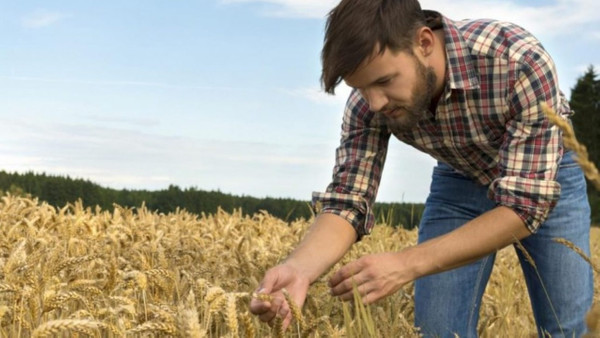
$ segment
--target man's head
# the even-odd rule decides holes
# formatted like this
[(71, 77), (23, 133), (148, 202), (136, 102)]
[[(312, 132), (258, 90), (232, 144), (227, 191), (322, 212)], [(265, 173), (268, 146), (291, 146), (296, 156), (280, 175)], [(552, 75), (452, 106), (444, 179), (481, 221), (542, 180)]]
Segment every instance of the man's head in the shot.
[(425, 18), (418, 0), (342, 0), (329, 14), (326, 29), (324, 46), (322, 52), (322, 72), (321, 81), (326, 92), (333, 94), (337, 85), (347, 76), (355, 72), (363, 63), (374, 55), (381, 54), (387, 49), (394, 51), (410, 51), (415, 39), (415, 35), (418, 29), (425, 26)]
[(376, 55), (363, 64), (354, 72), (344, 77), (344, 81), (350, 86), (357, 89), (368, 103), (371, 110), (383, 114), (392, 130), (399, 132), (409, 131), (420, 121), (436, 96), (436, 86), (438, 78), (432, 66), (427, 67), (414, 53), (404, 52), (393, 52), (388, 48), (381, 54)]

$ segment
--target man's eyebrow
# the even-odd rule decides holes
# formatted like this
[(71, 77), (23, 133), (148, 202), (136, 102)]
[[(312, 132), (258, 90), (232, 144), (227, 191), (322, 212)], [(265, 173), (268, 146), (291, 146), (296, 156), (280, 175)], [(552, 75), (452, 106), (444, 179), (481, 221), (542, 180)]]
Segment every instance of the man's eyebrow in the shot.
[(379, 77), (372, 81), (371, 81), (364, 86), (363, 87), (353, 86), (347, 83), (347, 85), (351, 87), (359, 90), (372, 86), (381, 82), (386, 81), (398, 75), (396, 74), (398, 73), (394, 73), (390, 74), (386, 74)]
[(372, 80), (372, 84), (378, 83), (381, 82), (388, 80), (392, 77), (393, 77), (393, 74), (386, 74), (388, 75), (384, 75), (378, 78), (373, 81)]
[(386, 74), (379, 77), (374, 80), (367, 85), (370, 86), (383, 82), (387, 81), (396, 76), (397, 76), (397, 73), (392, 73), (390, 74)]

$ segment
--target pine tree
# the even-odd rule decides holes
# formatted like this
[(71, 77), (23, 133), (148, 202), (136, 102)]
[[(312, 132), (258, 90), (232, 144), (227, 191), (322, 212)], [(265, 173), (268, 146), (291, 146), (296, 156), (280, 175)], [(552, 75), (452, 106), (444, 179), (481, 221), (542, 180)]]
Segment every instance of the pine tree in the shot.
[[(593, 66), (589, 66), (587, 70), (578, 80), (576, 84), (572, 89), (571, 95), (570, 106), (575, 112), (572, 118), (573, 126), (578, 140), (584, 144), (588, 149), (589, 157), (596, 165), (600, 165), (600, 80), (597, 79), (597, 74)], [(592, 211), (592, 221), (595, 225), (600, 223), (600, 192), (593, 190), (592, 184), (588, 184), (588, 192), (590, 204)]]
[(574, 129), (579, 140), (586, 145), (591, 160), (598, 165), (600, 161), (600, 81), (596, 79), (598, 75), (593, 66), (589, 66), (586, 72), (578, 80), (575, 86), (572, 90), (570, 104), (575, 113), (572, 119)]

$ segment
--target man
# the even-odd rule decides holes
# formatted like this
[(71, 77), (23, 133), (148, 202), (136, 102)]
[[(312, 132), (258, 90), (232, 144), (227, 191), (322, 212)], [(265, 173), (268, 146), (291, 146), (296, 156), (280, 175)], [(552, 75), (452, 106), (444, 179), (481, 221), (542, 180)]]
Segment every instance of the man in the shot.
[(274, 295), (273, 301), (252, 300), (249, 309), (267, 323), (277, 315), (283, 317), (286, 326), (292, 318), (280, 292), (285, 287), (299, 305), (304, 303), (309, 285), (341, 258), (353, 243), (370, 232), (374, 221), (372, 209), (385, 159), (388, 141), (391, 135), (431, 155), (439, 161), (433, 172), (431, 188), (419, 229), (419, 244), (401, 251), (365, 256), (348, 264), (333, 274), (329, 282), (332, 294), (344, 300), (352, 299), (353, 283), (367, 305), (397, 291), (408, 282), (415, 281), (415, 324), (425, 336), (476, 336), (481, 298), (490, 275), (496, 251), (519, 240), (533, 260), (534, 267), (522, 250), (517, 250), (528, 288), (540, 337), (548, 332), (553, 336), (581, 336), (585, 331), (584, 317), (591, 304), (593, 293), (592, 272), (589, 266), (571, 250), (551, 240), (556, 237), (567, 238), (589, 254), (589, 208), (583, 175), (569, 153), (563, 151), (560, 131), (546, 119), (539, 104), (545, 102), (566, 119), (571, 113), (567, 102), (560, 90), (553, 62), (542, 46), (532, 35), (516, 25), (488, 20), (454, 22), (436, 12), (421, 10), (418, 0), (344, 0), (329, 14), (322, 56), (324, 89), (331, 94), (342, 80), (355, 89), (350, 95), (343, 118), (341, 143), (337, 151), (333, 180), (325, 193), (314, 193), (313, 200), (322, 202), (323, 208), (303, 240), (285, 261), (267, 271), (258, 292)]

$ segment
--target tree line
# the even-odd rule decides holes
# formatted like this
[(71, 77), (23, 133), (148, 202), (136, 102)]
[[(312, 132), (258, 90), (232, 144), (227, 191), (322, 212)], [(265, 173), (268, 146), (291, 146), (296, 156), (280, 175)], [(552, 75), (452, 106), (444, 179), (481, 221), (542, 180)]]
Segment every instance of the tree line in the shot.
[[(257, 198), (249, 196), (236, 196), (218, 191), (204, 191), (193, 187), (184, 189), (174, 185), (159, 191), (116, 189), (106, 188), (87, 180), (29, 172), (22, 174), (0, 171), (0, 190), (25, 193), (35, 196), (54, 206), (61, 207), (68, 203), (81, 199), (84, 205), (93, 207), (97, 205), (106, 210), (112, 210), (114, 204), (127, 207), (137, 207), (144, 203), (151, 210), (166, 213), (182, 208), (196, 214), (216, 212), (219, 207), (229, 212), (241, 208), (244, 213), (251, 214), (264, 210), (273, 215), (286, 221), (290, 221), (301, 218), (308, 219), (312, 214), (308, 201), (303, 201), (284, 198)], [(570, 104), (575, 113), (572, 119), (574, 129), (580, 142), (586, 145), (590, 158), (596, 165), (600, 165), (600, 80), (593, 66), (589, 66), (585, 73), (579, 78), (571, 91)], [(418, 225), (425, 205), (417, 203), (376, 203), (373, 209), (378, 222), (409, 228)], [(588, 185), (588, 194), (592, 212), (592, 223), (600, 226), (600, 193)]]
[[(220, 208), (228, 212), (232, 212), (236, 209), (241, 209), (243, 213), (251, 215), (263, 210), (274, 216), (289, 222), (298, 219), (309, 219), (313, 214), (309, 201), (304, 201), (286, 198), (259, 198), (248, 196), (238, 196), (217, 191), (208, 191), (200, 190), (194, 187), (183, 189), (175, 185), (171, 185), (166, 189), (153, 191), (143, 190), (114, 189), (103, 187), (88, 180), (71, 178), (67, 176), (48, 175), (44, 173), (27, 172), (22, 174), (15, 172), (0, 171), (0, 191), (7, 191), (13, 194), (27, 194), (37, 197), (51, 205), (59, 208), (69, 203), (73, 203), (80, 199), (85, 207), (100, 207), (104, 210), (112, 211), (115, 204), (120, 206), (133, 208), (141, 206), (143, 202), (149, 210), (165, 213), (174, 211), (178, 208), (184, 209), (195, 214), (214, 213)], [(424, 208), (423, 203), (376, 203), (373, 209), (378, 222), (384, 223), (409, 229), (417, 225)]]
[[(585, 73), (579, 78), (571, 91), (571, 97), (570, 104), (571, 108), (575, 113), (572, 118), (573, 127), (578, 140), (585, 145), (588, 151), (590, 160), (596, 164), (596, 166), (600, 166), (600, 80), (597, 79), (598, 75), (594, 67), (590, 65)], [(592, 223), (596, 225), (600, 225), (600, 192), (593, 189), (592, 185), (588, 183), (588, 196), (592, 212)]]

